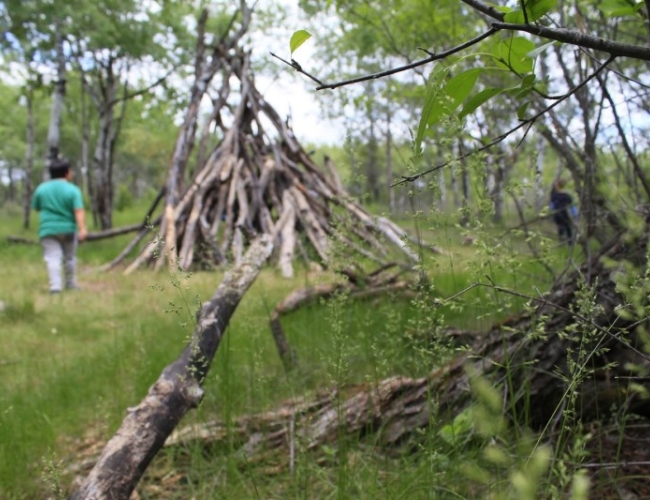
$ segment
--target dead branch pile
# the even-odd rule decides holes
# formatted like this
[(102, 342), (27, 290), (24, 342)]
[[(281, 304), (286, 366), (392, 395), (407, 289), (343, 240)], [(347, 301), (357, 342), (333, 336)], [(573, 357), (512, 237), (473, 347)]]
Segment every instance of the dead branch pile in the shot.
[[(293, 257), (299, 253), (308, 260), (316, 260), (326, 265), (332, 260), (334, 246), (339, 245), (347, 255), (355, 253), (378, 262), (387, 260), (389, 246), (395, 246), (411, 260), (417, 261), (419, 256), (407, 246), (408, 235), (389, 219), (371, 215), (345, 193), (331, 160), (326, 159), (327, 175), (318, 167), (297, 141), (291, 129), (255, 87), (248, 54), (231, 45), (206, 56), (204, 44), (200, 41), (197, 52), (196, 79), (186, 117), (178, 137), (166, 183), (165, 205), (159, 229), (162, 239), (150, 243), (128, 268), (127, 273), (157, 257), (157, 268), (166, 260), (185, 269), (198, 261), (216, 263), (239, 262), (252, 234), (271, 234), (277, 249), (276, 261), (284, 276), (293, 276)], [(208, 118), (202, 125), (196, 163), (187, 183), (186, 167), (196, 138), (199, 105), (206, 95), (210, 97), (213, 106)], [(216, 141), (214, 148), (208, 146)]]

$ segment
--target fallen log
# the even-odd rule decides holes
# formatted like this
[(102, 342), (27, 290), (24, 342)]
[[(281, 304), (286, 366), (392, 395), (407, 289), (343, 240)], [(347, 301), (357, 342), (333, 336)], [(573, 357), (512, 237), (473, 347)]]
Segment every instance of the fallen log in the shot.
[[(637, 265), (645, 265), (646, 244), (643, 238), (630, 242), (622, 237), (603, 250), (591, 266), (583, 266), (563, 281), (555, 284), (544, 297), (532, 298), (526, 311), (494, 326), (475, 341), (471, 348), (451, 362), (421, 378), (396, 376), (371, 385), (364, 385), (322, 394), (312, 401), (301, 399), (290, 401), (275, 410), (256, 415), (244, 416), (229, 423), (228, 436), (236, 436), (249, 461), (273, 453), (281, 460), (291, 446), (307, 451), (335, 442), (343, 436), (359, 437), (370, 436), (374, 444), (390, 448), (400, 447), (417, 438), (419, 430), (436, 422), (448, 421), (469, 407), (473, 401), (471, 389), (478, 377), (488, 381), (500, 391), (503, 401), (503, 413), (516, 425), (523, 424), (539, 431), (551, 431), (556, 425), (602, 417), (615, 406), (645, 416), (650, 415), (650, 404), (640, 391), (632, 390), (631, 379), (648, 391), (648, 379), (634, 377), (635, 373), (650, 371), (650, 358), (642, 350), (642, 322), (635, 319), (625, 319), (618, 314), (619, 308), (626, 305), (626, 298), (616, 287), (616, 276), (621, 268), (612, 268), (609, 262), (626, 260)], [(178, 429), (165, 444), (170, 446), (197, 439), (210, 444), (219, 444), (226, 438), (225, 424), (216, 420), (206, 424)], [(592, 305), (583, 311), (576, 306), (586, 296)], [(490, 284), (497, 294), (510, 292)], [(332, 288), (322, 287), (319, 293), (330, 293)], [(297, 297), (287, 304), (294, 304), (302, 300)]]
[(166, 367), (140, 404), (130, 408), (118, 431), (105, 446), (97, 462), (78, 490), (72, 496), (73, 500), (106, 499), (128, 499), (151, 461), (184, 415), (199, 404), (203, 396), (203, 384), (224, 332), (240, 300), (257, 277), (272, 250), (272, 243), (269, 237), (264, 235), (253, 242), (239, 266), (227, 272), (212, 298), (202, 306), (195, 330), (189, 343), (178, 359)]
[[(89, 232), (85, 241), (97, 241), (135, 232), (143, 230), (146, 226), (145, 224), (141, 223), (131, 224), (131, 225), (94, 232)], [(6, 240), (10, 243), (34, 245), (39, 245), (39, 240), (17, 236), (13, 236), (9, 235)]]

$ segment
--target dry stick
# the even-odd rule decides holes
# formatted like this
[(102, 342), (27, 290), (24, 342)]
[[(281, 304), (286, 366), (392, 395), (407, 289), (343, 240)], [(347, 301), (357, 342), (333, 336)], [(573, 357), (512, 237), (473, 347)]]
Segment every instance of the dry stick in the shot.
[(222, 184), (219, 188), (219, 190), (217, 206), (214, 213), (214, 218), (209, 230), (210, 236), (216, 240), (216, 236), (226, 207), (226, 201), (228, 189), (229, 189), (227, 184)]
[[(183, 238), (180, 248), (179, 255), (179, 261), (182, 268), (187, 269), (191, 266), (193, 259), (195, 246), (196, 232), (196, 226), (203, 208), (204, 202), (204, 196), (210, 186), (210, 183), (218, 176), (224, 162), (208, 162), (208, 166), (203, 170), (207, 172), (206, 176), (200, 175), (201, 181), (197, 184), (197, 189), (193, 191), (194, 195), (194, 205), (187, 221), (185, 224)], [(176, 210), (175, 220), (180, 220), (181, 203)]]
[(236, 196), (238, 182), (240, 182), (240, 172), (243, 164), (243, 160), (241, 157), (236, 163), (231, 176), (226, 204), (226, 216), (224, 233), (221, 248), (221, 252), (226, 255), (231, 242), (233, 232), (234, 218), (233, 209)]
[(336, 167), (330, 157), (326, 155), (324, 161), (325, 166), (329, 173), (331, 181), (336, 192), (341, 192), (344, 190), (342, 181)]
[(342, 235), (339, 231), (335, 231), (334, 236), (346, 246), (353, 249), (360, 254), (372, 261), (381, 264), (383, 264), (385, 261), (373, 253)]
[(161, 234), (165, 234), (165, 229), (168, 222), (163, 213), (159, 225), (158, 235), (148, 243), (135, 260), (124, 270), (123, 274), (127, 276), (145, 262), (156, 256), (160, 249), (161, 243), (159, 236)]
[[(143, 229), (144, 224), (140, 223), (130, 225), (96, 232), (89, 232), (85, 241), (96, 241), (130, 233)], [(34, 245), (39, 245), (38, 241), (33, 239), (16, 236), (7, 236), (7, 241), (11, 243), (16, 243)]]
[(235, 222), (235, 230), (232, 245), (234, 260), (235, 264), (238, 264), (242, 258), (244, 250), (244, 237), (242, 229), (246, 225), (246, 221), (248, 216), (248, 204), (246, 198), (246, 193), (242, 182), (236, 182), (236, 191), (238, 203), (238, 209), (239, 211), (237, 220)]
[(296, 188), (292, 186), (289, 190), (297, 208), (297, 213), (306, 232), (308, 237), (322, 260), (325, 263), (329, 261), (328, 255), (329, 247), (328, 241), (326, 233), (309, 205), (304, 195)]
[[(123, 261), (128, 255), (144, 238), (150, 231), (150, 227), (144, 227), (140, 232), (122, 251), (115, 259), (108, 264), (100, 268), (100, 270), (105, 271), (109, 271), (113, 269)], [(160, 223), (161, 216), (159, 217), (150, 225), (153, 227)]]
[(294, 208), (290, 201), (288, 191), (283, 192), (283, 201), (284, 209), (273, 232), (278, 233), (281, 241), (279, 254), (278, 265), (284, 278), (290, 278), (294, 277), (293, 260), (296, 243), (296, 236), (295, 232), (296, 220), (296, 213)]
[(159, 203), (163, 199), (165, 192), (165, 187), (163, 186), (159, 191), (157, 195), (146, 214), (143, 222), (141, 226), (142, 230), (140, 232), (122, 251), (113, 261), (106, 265), (101, 267), (100, 270), (110, 271), (116, 267), (142, 240), (148, 232), (149, 226), (154, 227), (160, 224), (161, 218), (160, 216), (151, 224), (149, 220)]
[(203, 305), (197, 326), (190, 342), (177, 360), (167, 366), (139, 405), (128, 409), (128, 413), (117, 432), (106, 445), (94, 467), (81, 486), (72, 496), (72, 500), (109, 499), (128, 499), (151, 461), (184, 415), (199, 404), (204, 394), (203, 384), (226, 328), (239, 302), (257, 277), (273, 246), (269, 236), (262, 236), (251, 245), (241, 265), (228, 272), (210, 300)]
[[(181, 268), (187, 270), (191, 265), (194, 253), (196, 228), (203, 205), (204, 199), (202, 195), (198, 195), (194, 197), (194, 203), (191, 211), (186, 223), (185, 224), (183, 237), (179, 253), (179, 264)], [(202, 188), (200, 194), (204, 191)]]

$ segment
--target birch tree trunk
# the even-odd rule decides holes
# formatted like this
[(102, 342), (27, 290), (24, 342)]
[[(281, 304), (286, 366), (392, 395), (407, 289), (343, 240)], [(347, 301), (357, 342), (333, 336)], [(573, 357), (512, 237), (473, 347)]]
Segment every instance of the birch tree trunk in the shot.
[(47, 139), (47, 144), (46, 167), (43, 172), (43, 180), (48, 179), (48, 174), (47, 169), (55, 159), (59, 158), (60, 146), (60, 130), (65, 98), (66, 88), (66, 59), (63, 46), (64, 38), (62, 31), (61, 21), (55, 22), (55, 47), (57, 58), (57, 72), (54, 90), (52, 97), (52, 104)]
[(546, 190), (544, 189), (543, 180), (544, 165), (545, 161), (546, 142), (543, 136), (539, 135), (537, 142), (537, 155), (535, 167), (535, 208), (538, 213), (546, 203), (546, 195), (545, 197)]
[(387, 180), (386, 182), (388, 191), (389, 207), (389, 214), (394, 216), (395, 208), (395, 188), (392, 187), (393, 181), (392, 143), (392, 128), (391, 130), (392, 112), (389, 104), (386, 107), (386, 119), (387, 123), (386, 128), (386, 172)]
[(32, 189), (33, 191), (32, 181), (34, 157), (35, 139), (33, 108), (33, 88), (30, 83), (27, 88), (26, 101), (26, 111), (27, 115), (26, 138), (25, 167), (25, 174), (23, 184), (23, 209), (24, 213), (23, 220), (23, 226), (26, 230), (30, 227), (31, 205)]

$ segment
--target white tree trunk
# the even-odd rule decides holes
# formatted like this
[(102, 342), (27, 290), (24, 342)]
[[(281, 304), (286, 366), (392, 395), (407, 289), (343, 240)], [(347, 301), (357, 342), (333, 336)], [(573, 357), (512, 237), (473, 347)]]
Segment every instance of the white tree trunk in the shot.
[[(60, 132), (61, 122), (64, 106), (66, 87), (66, 60), (63, 45), (64, 40), (61, 23), (58, 20), (55, 24), (55, 47), (57, 58), (57, 69), (56, 80), (54, 90), (52, 97), (52, 104), (47, 139), (47, 148), (46, 167), (49, 167), (53, 160), (58, 159), (60, 148)], [(48, 178), (48, 173), (46, 168), (43, 172), (43, 179)]]

